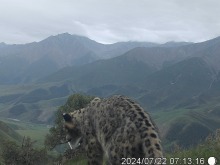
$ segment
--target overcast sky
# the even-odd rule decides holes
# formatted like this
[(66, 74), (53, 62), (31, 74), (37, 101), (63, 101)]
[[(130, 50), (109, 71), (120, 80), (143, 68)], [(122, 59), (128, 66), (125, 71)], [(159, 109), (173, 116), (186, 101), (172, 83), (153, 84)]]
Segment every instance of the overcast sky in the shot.
[(112, 43), (120, 41), (146, 41), (163, 43), (169, 41), (185, 41), (198, 42), (210, 39), (215, 37), (220, 36), (220, 0), (0, 0), (0, 42), (10, 43), (26, 43), (35, 41), (39, 41), (51, 35), (55, 35), (66, 32), (85, 36), (102, 43)]

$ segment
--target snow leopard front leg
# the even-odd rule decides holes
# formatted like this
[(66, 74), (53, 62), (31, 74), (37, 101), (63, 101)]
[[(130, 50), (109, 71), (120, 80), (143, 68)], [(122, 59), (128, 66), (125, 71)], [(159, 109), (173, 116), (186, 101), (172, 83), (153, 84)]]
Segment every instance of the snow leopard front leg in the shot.
[(103, 154), (104, 156), (102, 148), (99, 142), (94, 138), (91, 138), (87, 140), (87, 144), (86, 147), (85, 147), (88, 159), (88, 165), (102, 165), (103, 163)]

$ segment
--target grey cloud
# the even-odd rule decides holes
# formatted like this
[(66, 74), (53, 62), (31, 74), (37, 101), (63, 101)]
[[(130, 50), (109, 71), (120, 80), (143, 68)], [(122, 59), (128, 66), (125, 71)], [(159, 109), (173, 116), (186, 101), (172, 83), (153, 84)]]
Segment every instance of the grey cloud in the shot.
[(0, 42), (13, 43), (25, 43), (35, 41), (39, 41), (51, 35), (55, 35), (59, 33), (68, 32), (72, 34), (77, 34), (86, 36), (103, 43), (111, 43), (119, 41), (126, 41), (130, 40), (141, 41), (161, 42), (174, 41), (190, 41), (197, 42), (213, 38), (220, 35), (220, 21), (218, 17), (220, 14), (220, 0), (186, 0), (182, 1), (178, 0), (107, 0), (34, 0), (0, 0), (1, 5), (0, 8)]

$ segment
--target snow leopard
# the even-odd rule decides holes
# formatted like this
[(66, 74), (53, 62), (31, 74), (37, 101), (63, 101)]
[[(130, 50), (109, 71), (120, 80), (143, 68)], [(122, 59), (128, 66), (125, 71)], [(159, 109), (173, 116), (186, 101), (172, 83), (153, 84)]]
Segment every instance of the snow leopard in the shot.
[(63, 113), (64, 122), (64, 126), (67, 133), (67, 139), (71, 144), (71, 148), (74, 149), (78, 147), (80, 142), (83, 140), (85, 144), (85, 149), (87, 156), (89, 165), (102, 165), (104, 158), (108, 165), (130, 164), (128, 161), (138, 164), (144, 163), (151, 164), (158, 164), (162, 163), (163, 153), (157, 126), (155, 124), (148, 113), (136, 102), (125, 96), (117, 95), (106, 99), (94, 98), (86, 108), (76, 110), (70, 113)]

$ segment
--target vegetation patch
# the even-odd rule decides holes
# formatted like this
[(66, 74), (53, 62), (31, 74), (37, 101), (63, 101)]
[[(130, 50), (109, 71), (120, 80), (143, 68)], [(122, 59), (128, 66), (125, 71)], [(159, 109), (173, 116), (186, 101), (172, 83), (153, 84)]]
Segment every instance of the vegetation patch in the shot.
[[(192, 159), (194, 163), (195, 164), (196, 164), (197, 160), (195, 159), (199, 158), (201, 162), (202, 159), (204, 159), (204, 162), (197, 163), (197, 164), (203, 165), (202, 164), (206, 165), (209, 157), (213, 157), (214, 156), (219, 162), (220, 158), (220, 129), (217, 129), (215, 133), (211, 135), (211, 134), (207, 137), (205, 141), (201, 142), (196, 146), (192, 147), (188, 149), (184, 149), (180, 147), (177, 145), (174, 147), (172, 152), (171, 153), (167, 153), (165, 156), (169, 161), (168, 161), (168, 165), (173, 163), (170, 162), (170, 160), (174, 158), (178, 158), (180, 160), (175, 164), (183, 164), (183, 160), (184, 158), (188, 159), (188, 163), (189, 163), (189, 159)], [(180, 161), (181, 159), (182, 161)]]

